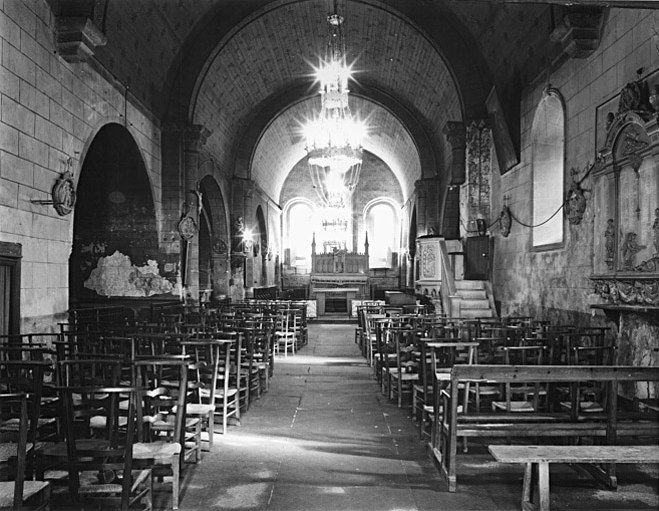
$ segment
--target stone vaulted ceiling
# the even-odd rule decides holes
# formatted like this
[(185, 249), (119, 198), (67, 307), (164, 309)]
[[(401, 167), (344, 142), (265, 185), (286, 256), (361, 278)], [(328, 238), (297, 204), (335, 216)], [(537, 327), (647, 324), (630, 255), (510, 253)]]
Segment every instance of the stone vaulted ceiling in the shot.
[[(218, 157), (221, 168), (230, 167), (239, 132), (235, 129), (254, 105), (261, 105), (276, 91), (285, 91), (293, 82), (307, 79), (312, 86), (312, 64), (317, 64), (326, 44), (325, 3), (306, 1), (270, 9), (253, 18), (226, 40), (208, 68), (198, 89), (193, 116), (194, 123), (218, 127), (208, 138), (207, 147)], [(447, 121), (462, 119), (460, 100), (450, 72), (439, 54), (426, 38), (420, 37), (411, 24), (401, 17), (371, 5), (350, 3), (345, 13), (349, 61), (354, 63), (356, 81), (381, 90), (398, 91), (412, 111), (424, 113), (429, 133), (438, 148), (442, 147), (442, 128)], [(351, 107), (352, 112), (368, 120), (371, 135), (365, 143), (367, 148), (385, 161), (396, 164), (395, 172), (407, 194), (413, 191), (413, 182), (422, 176), (418, 154), (403, 152), (397, 158), (390, 153), (409, 144), (409, 136), (400, 121), (382, 109), (355, 98)], [(281, 175), (273, 176), (272, 165), (258, 165), (256, 160), (250, 175), (272, 198), (277, 198), (286, 174), (302, 155), (299, 142), (292, 145), (289, 140), (297, 134), (299, 122), (311, 118), (321, 105), (312, 87), (313, 106), (301, 116), (290, 108), (284, 115), (285, 119), (275, 124), (296, 127), (292, 133), (279, 137), (276, 144), (259, 144), (259, 149), (268, 150), (262, 160), (292, 163), (275, 171)], [(410, 158), (410, 163), (399, 162), (400, 158)], [(300, 97), (290, 97), (290, 101), (298, 101)]]
[[(311, 118), (319, 110), (320, 101), (318, 97), (312, 97), (295, 104), (277, 116), (264, 132), (255, 149), (251, 167), (251, 177), (257, 181), (263, 189), (272, 191), (275, 200), (279, 199), (280, 193), (288, 172), (306, 155), (304, 138), (301, 127), (304, 121)], [(350, 103), (351, 111), (358, 112), (367, 121), (369, 128), (368, 133), (363, 142), (364, 149), (378, 155), (391, 169), (401, 185), (403, 196), (407, 197), (414, 189), (414, 182), (421, 174), (420, 161), (414, 141), (398, 119), (389, 111), (367, 99), (360, 97), (352, 97)], [(281, 147), (286, 147), (287, 151), (280, 151)]]
[[(296, 126), (320, 106), (311, 74), (326, 46), (326, 15), (330, 8), (328, 0), (108, 0), (104, 26), (108, 46), (98, 48), (96, 57), (107, 70), (129, 86), (132, 94), (156, 113), (162, 123), (202, 124), (210, 133), (205, 147), (226, 174), (252, 178), (275, 201), (288, 171), (305, 154)], [(415, 179), (443, 172), (450, 160), (450, 148), (442, 131), (447, 121), (467, 121), (487, 116), (484, 102), (493, 84), (504, 94), (539, 72), (528, 63), (542, 62), (545, 55), (556, 51), (555, 43), (548, 43), (550, 6), (462, 0), (339, 0), (339, 9), (344, 16), (349, 59), (356, 69), (351, 108), (374, 123), (364, 147), (386, 161), (398, 178), (406, 198), (412, 193)]]

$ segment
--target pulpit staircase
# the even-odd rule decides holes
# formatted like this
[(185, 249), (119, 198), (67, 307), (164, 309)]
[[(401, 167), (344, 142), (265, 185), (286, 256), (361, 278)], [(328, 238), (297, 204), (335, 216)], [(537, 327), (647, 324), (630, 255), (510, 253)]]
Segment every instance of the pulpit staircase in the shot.
[(481, 280), (459, 280), (455, 280), (456, 296), (455, 302), (459, 301), (460, 317), (467, 318), (487, 318), (496, 317), (496, 311), (493, 304), (490, 281)]
[(494, 301), (491, 282), (487, 280), (468, 280), (463, 278), (463, 255), (459, 252), (453, 251), (449, 253), (446, 243), (443, 239), (440, 243), (440, 252), (442, 260), (442, 281), (441, 292), (443, 312), (450, 317), (457, 317), (473, 319), (497, 317)]

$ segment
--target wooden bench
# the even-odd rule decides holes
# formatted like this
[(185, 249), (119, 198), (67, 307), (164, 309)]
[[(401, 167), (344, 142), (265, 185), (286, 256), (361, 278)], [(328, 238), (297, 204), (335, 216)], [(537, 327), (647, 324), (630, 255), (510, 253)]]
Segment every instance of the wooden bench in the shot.
[(522, 494), (522, 510), (527, 511), (533, 510), (546, 511), (550, 510), (549, 487), (549, 463), (556, 463), (659, 463), (659, 446), (655, 445), (627, 446), (556, 446), (534, 445), (489, 445), (489, 451), (498, 462), (505, 463), (525, 463)]
[[(659, 422), (656, 414), (648, 411), (620, 410), (618, 404), (618, 382), (659, 382), (659, 367), (614, 366), (506, 365), (456, 365), (451, 370), (450, 385), (435, 396), (436, 410), (442, 409), (441, 421), (436, 419), (430, 449), (440, 465), (442, 474), (447, 479), (449, 491), (453, 492), (457, 489), (456, 461), (458, 438), (475, 437), (488, 437), (511, 438), (516, 437), (576, 439), (580, 437), (599, 437), (604, 445), (616, 445), (619, 437), (649, 437), (656, 438), (659, 434)], [(561, 387), (571, 389), (571, 407), (567, 410), (559, 408), (550, 411), (485, 413), (462, 409), (463, 396), (459, 394), (472, 383), (498, 384), (525, 383), (548, 383), (553, 388)], [(606, 400), (603, 412), (583, 412), (578, 404), (578, 384), (583, 382), (600, 382), (606, 389)], [(610, 463), (604, 473), (592, 473), (610, 487), (616, 487), (615, 464)]]

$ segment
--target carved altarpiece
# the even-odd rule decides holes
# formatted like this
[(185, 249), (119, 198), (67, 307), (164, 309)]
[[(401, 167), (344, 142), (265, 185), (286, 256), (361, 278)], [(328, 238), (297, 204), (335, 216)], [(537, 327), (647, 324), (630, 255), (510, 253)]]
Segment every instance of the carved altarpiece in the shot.
[(659, 130), (658, 119), (649, 90), (647, 82), (640, 80), (627, 84), (620, 94), (617, 111), (608, 113), (606, 121), (606, 136), (593, 172), (594, 226), (594, 275), (590, 278), (594, 283), (596, 293), (612, 306), (639, 307), (659, 307), (659, 196)]

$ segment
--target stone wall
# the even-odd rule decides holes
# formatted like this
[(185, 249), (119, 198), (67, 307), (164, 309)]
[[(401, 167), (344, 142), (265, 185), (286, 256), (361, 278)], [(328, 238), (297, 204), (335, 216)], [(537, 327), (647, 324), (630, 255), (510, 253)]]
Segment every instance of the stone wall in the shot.
[(156, 124), (145, 109), (130, 96), (126, 97), (122, 86), (106, 78), (86, 63), (68, 64), (57, 55), (53, 43), (53, 16), (46, 0), (23, 1), (13, 0), (0, 3), (0, 36), (2, 47), (0, 72), (0, 240), (22, 244), (23, 249), (21, 302), (22, 332), (53, 327), (65, 317), (68, 306), (68, 261), (72, 238), (73, 215), (59, 216), (52, 206), (33, 204), (32, 199), (48, 200), (55, 181), (64, 169), (67, 158), (72, 158), (72, 170), (77, 184), (85, 154), (96, 132), (108, 122), (124, 123), (138, 145), (147, 169), (157, 212), (160, 199), (160, 135)]
[[(657, 21), (657, 12), (632, 9), (611, 9), (599, 48), (586, 59), (565, 59), (547, 76), (539, 76), (533, 84), (524, 91), (521, 107), (521, 163), (503, 176), (498, 172), (496, 158), (493, 158), (492, 206), (490, 217), (496, 219), (504, 204), (504, 195), (514, 217), (528, 224), (532, 223), (531, 127), (536, 109), (548, 81), (564, 98), (566, 122), (565, 190), (570, 185), (570, 168), (584, 169), (595, 159), (598, 148), (595, 141), (602, 138), (596, 132), (603, 120), (595, 118), (597, 107), (616, 96), (624, 85), (637, 79), (637, 70), (642, 67), (642, 74), (646, 76), (659, 69), (659, 53), (653, 36)], [(573, 225), (564, 220), (564, 240), (562, 244), (549, 250), (533, 250), (532, 245), (532, 230), (513, 220), (509, 237), (503, 237), (497, 225), (491, 229), (495, 239), (493, 276), (494, 294), (503, 315), (516, 314), (530, 315), (555, 321), (582, 324), (610, 324), (602, 313), (591, 309), (590, 304), (599, 302), (589, 277), (594, 271), (594, 198), (587, 193), (587, 207), (581, 224)], [(621, 347), (622, 362), (639, 363), (638, 357), (630, 353), (645, 353), (651, 344), (650, 339), (656, 338), (656, 326), (651, 326), (647, 318), (638, 317), (622, 328), (618, 341), (628, 347)], [(587, 177), (581, 185), (587, 190), (592, 189), (592, 180)]]

